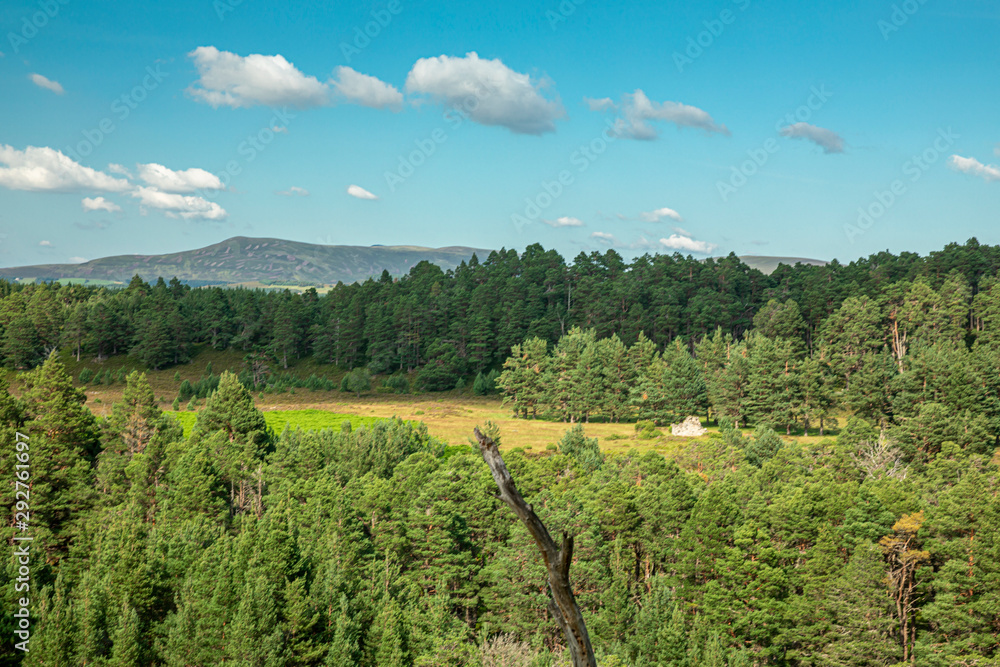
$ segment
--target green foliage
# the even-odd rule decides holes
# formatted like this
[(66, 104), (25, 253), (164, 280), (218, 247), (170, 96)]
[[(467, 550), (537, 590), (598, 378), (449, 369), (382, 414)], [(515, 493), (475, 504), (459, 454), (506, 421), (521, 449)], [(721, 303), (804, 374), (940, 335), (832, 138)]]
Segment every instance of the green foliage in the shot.
[(773, 458), (784, 445), (782, 439), (770, 428), (766, 426), (757, 428), (744, 449), (745, 458), (750, 465), (760, 468), (766, 462)]
[(366, 392), (371, 390), (372, 373), (364, 367), (354, 369), (343, 377), (340, 387), (340, 391), (355, 393), (359, 398), (362, 392)]
[(383, 386), (392, 389), (397, 394), (405, 394), (409, 392), (410, 387), (407, 379), (403, 374), (388, 376), (383, 382)]
[(493, 395), (499, 392), (497, 384), (500, 374), (495, 368), (484, 374), (481, 370), (477, 375), (473, 384), (473, 390), (475, 395), (483, 396)]
[(659, 436), (660, 434), (656, 429), (655, 423), (651, 420), (638, 420), (635, 425), (635, 429), (636, 437), (641, 440), (646, 440), (653, 439)]
[(574, 459), (585, 472), (591, 472), (600, 467), (604, 460), (604, 456), (600, 451), (597, 438), (586, 438), (582, 424), (576, 424), (564, 435), (559, 444), (560, 451)]
[(82, 369), (78, 376), (78, 381), (82, 384), (86, 384), (90, 382), (94, 377), (94, 372), (87, 368)]

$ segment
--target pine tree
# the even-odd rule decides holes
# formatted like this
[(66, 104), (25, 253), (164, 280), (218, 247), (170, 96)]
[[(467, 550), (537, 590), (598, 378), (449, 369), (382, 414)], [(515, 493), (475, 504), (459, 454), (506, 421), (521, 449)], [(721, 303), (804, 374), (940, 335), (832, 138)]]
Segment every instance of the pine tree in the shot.
[(27, 421), (23, 428), (30, 437), (32, 494), (31, 513), (36, 548), (43, 550), (51, 561), (57, 561), (65, 554), (91, 501), (91, 466), (99, 444), (96, 420), (84, 405), (86, 397), (83, 391), (75, 388), (63, 365), (54, 353), (41, 366), (21, 376)]

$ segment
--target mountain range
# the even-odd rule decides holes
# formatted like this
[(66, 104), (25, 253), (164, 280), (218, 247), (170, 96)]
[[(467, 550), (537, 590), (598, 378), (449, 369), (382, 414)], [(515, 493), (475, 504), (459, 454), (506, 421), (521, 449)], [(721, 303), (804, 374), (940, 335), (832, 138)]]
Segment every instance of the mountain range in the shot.
[(313, 244), (272, 238), (233, 237), (225, 241), (194, 250), (158, 255), (124, 255), (101, 258), (77, 264), (58, 264), (0, 268), (0, 277), (24, 280), (54, 280), (76, 279), (97, 282), (128, 282), (135, 274), (148, 281), (163, 277), (168, 280), (174, 276), (182, 281), (198, 285), (256, 283), (270, 284), (333, 285), (339, 282), (349, 283), (380, 275), (384, 269), (394, 276), (406, 274), (417, 263), (426, 260), (446, 270), (453, 269), (476, 253), (480, 260), (485, 260), (491, 250), (456, 246), (440, 248), (412, 246), (341, 246)]
[[(482, 262), (492, 250), (457, 246), (430, 248), (415, 246), (343, 246), (314, 244), (271, 238), (234, 237), (196, 250), (157, 255), (123, 255), (101, 258), (77, 264), (53, 264), (6, 268), (0, 268), (0, 277), (15, 280), (72, 280), (98, 284), (111, 283), (127, 283), (135, 274), (148, 281), (174, 278), (195, 285), (334, 285), (338, 282), (349, 283), (379, 276), (384, 269), (396, 277), (405, 274), (417, 263), (427, 260), (445, 270), (453, 269), (476, 254)], [(827, 262), (812, 259), (763, 256), (742, 256), (742, 262), (769, 275), (780, 263), (793, 265), (797, 262), (819, 265)]]

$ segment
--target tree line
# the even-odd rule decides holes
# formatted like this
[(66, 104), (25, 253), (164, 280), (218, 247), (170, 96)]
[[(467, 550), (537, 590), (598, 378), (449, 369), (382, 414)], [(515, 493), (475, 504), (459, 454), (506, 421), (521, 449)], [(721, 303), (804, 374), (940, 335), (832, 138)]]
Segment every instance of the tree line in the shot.
[(601, 340), (593, 330), (572, 329), (550, 348), (548, 342), (536, 336), (514, 346), (498, 382), (516, 416), (557, 418), (570, 422), (595, 418), (611, 421), (645, 419), (666, 425), (695, 414), (728, 419), (738, 426), (763, 425), (786, 432), (823, 433), (845, 414), (861, 416), (890, 430), (908, 453), (928, 457), (927, 432), (941, 432), (966, 447), (1000, 439), (1000, 286), (994, 276), (983, 276), (974, 291), (961, 271), (951, 270), (936, 289), (928, 276), (888, 283), (878, 294), (849, 296), (811, 333), (796, 300), (769, 300), (754, 316), (752, 328), (739, 337), (721, 329), (691, 342), (679, 337), (660, 350), (643, 334), (628, 348), (616, 334)]
[[(31, 591), (14, 593), (17, 559), (8, 554), (0, 578), (0, 631), (12, 638), (16, 596), (31, 597), (31, 651), (22, 654), (7, 640), (0, 647), (0, 660), (10, 665), (149, 665), (436, 666), (557, 665), (563, 654), (562, 638), (546, 608), (546, 573), (530, 534), (495, 497), (496, 485), (478, 453), (437, 441), (422, 425), (387, 419), (365, 428), (272, 433), (235, 374), (224, 372), (188, 438), (171, 414), (161, 412), (143, 375), (134, 371), (107, 419), (97, 420), (54, 355), (19, 379), (17, 396), (0, 386), (0, 439), (10, 444), (16, 430), (29, 436), (31, 464)], [(831, 438), (792, 445), (764, 424), (746, 438), (724, 417), (719, 432), (670, 453), (606, 453), (575, 423), (554, 451), (507, 450), (504, 456), (521, 492), (552, 532), (576, 535), (571, 581), (601, 665), (705, 667), (994, 664), (1000, 655), (1000, 468), (991, 440), (962, 442), (953, 431), (922, 430), (925, 457), (911, 455), (873, 420), (854, 416)], [(14, 486), (0, 486), (0, 532), (12, 544)], [(13, 480), (15, 449), (0, 449), (0, 476)]]
[[(954, 338), (990, 336), (986, 323), (993, 313), (971, 307), (971, 302), (1000, 269), (1000, 247), (981, 245), (974, 239), (926, 255), (880, 253), (846, 264), (781, 266), (769, 276), (743, 264), (735, 255), (702, 261), (675, 255), (645, 255), (628, 262), (612, 250), (580, 254), (569, 264), (557, 253), (534, 243), (521, 253), (511, 250), (494, 251), (482, 262), (475, 256), (448, 273), (424, 261), (397, 280), (384, 271), (380, 278), (336, 287), (325, 293), (191, 287), (175, 279), (148, 284), (137, 277), (119, 290), (53, 283), (23, 285), (0, 280), (0, 363), (15, 369), (33, 368), (55, 348), (70, 348), (77, 357), (101, 358), (128, 353), (147, 368), (160, 369), (187, 361), (196, 345), (246, 352), (282, 371), (305, 356), (350, 370), (364, 366), (374, 374), (418, 371), (417, 388), (440, 390), (500, 368), (515, 345), (535, 336), (553, 346), (574, 327), (593, 331), (598, 340), (615, 336), (629, 348), (643, 335), (661, 351), (679, 337), (690, 346), (720, 330), (739, 342), (755, 325), (757, 315), (771, 301), (797, 303), (796, 331), (785, 333), (811, 355), (817, 351), (827, 321), (849, 299), (889, 300), (899, 308), (886, 316), (899, 325), (889, 339), (882, 333), (871, 339), (889, 343), (898, 364), (920, 337), (913, 326), (929, 331), (944, 327)], [(923, 317), (892, 293), (918, 282), (967, 314), (968, 320), (920, 324), (911, 318)], [(852, 345), (852, 331), (838, 339), (826, 336), (831, 345)], [(856, 369), (854, 363), (835, 370), (848, 378)]]

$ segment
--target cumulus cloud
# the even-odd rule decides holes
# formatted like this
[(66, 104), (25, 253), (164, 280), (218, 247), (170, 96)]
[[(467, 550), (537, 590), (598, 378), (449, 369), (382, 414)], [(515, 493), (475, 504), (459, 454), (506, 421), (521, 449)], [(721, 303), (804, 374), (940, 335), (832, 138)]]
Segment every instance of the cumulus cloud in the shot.
[(814, 143), (822, 148), (824, 152), (828, 154), (844, 152), (845, 141), (836, 132), (802, 122), (782, 127), (780, 134), (785, 137), (796, 139), (805, 139)]
[(43, 240), (39, 242), (39, 246), (44, 247), (54, 247), (54, 246), (50, 241), (46, 240)]
[(218, 177), (203, 169), (195, 168), (179, 171), (172, 170), (162, 165), (156, 163), (138, 164), (138, 176), (149, 185), (163, 192), (188, 193), (203, 189), (223, 189), (223, 184)]
[(107, 168), (109, 172), (117, 174), (124, 176), (128, 178), (132, 178), (132, 175), (130, 171), (122, 165), (115, 163), (110, 163)]
[(73, 256), (68, 258), (68, 263), (75, 264), (80, 264), (89, 261), (85, 258), (77, 256)]
[(335, 76), (330, 82), (337, 94), (338, 98), (360, 105), (373, 108), (389, 108), (396, 111), (401, 110), (403, 102), (403, 95), (394, 87), (372, 76), (360, 73), (347, 66), (341, 66), (336, 69)]
[(62, 95), (65, 92), (61, 84), (42, 75), (37, 73), (33, 73), (29, 75), (29, 79), (36, 85), (42, 88), (52, 91), (58, 95)]
[(121, 207), (113, 202), (107, 200), (101, 196), (93, 198), (85, 197), (82, 201), (82, 207), (84, 211), (97, 211), (118, 212), (122, 210)]
[(329, 92), (328, 87), (314, 77), (303, 74), (281, 55), (251, 54), (245, 57), (210, 46), (202, 46), (189, 53), (201, 77), (187, 89), (191, 96), (212, 106), (248, 107), (259, 105), (304, 108), (328, 104)]
[(986, 165), (975, 159), (970, 157), (964, 157), (957, 155), (953, 155), (949, 158), (948, 165), (955, 170), (964, 173), (980, 177), (987, 181), (1000, 181), (1000, 168), (994, 165)]
[(368, 200), (377, 200), (378, 196), (357, 185), (352, 184), (347, 187), (347, 194), (356, 198)]
[(595, 232), (590, 235), (590, 237), (598, 241), (606, 244), (613, 245), (618, 244), (615, 238), (612, 234), (603, 232)]
[(467, 113), (470, 119), (480, 124), (506, 127), (514, 133), (538, 135), (555, 131), (555, 120), (565, 117), (565, 111), (558, 99), (550, 99), (542, 94), (549, 82), (533, 80), (529, 75), (511, 70), (498, 59), (488, 60), (480, 59), (474, 51), (463, 57), (443, 56), (419, 59), (408, 74), (405, 85), (406, 92), (425, 95), (435, 102)]
[(686, 251), (698, 254), (708, 254), (715, 250), (718, 246), (715, 244), (702, 241), (698, 241), (688, 236), (675, 233), (666, 238), (661, 238), (659, 243), (663, 246), (670, 249), (680, 251)]
[(564, 227), (577, 227), (584, 226), (584, 222), (577, 218), (569, 216), (563, 216), (553, 220), (543, 219), (542, 222), (549, 226), (557, 228)]
[(128, 182), (79, 164), (59, 151), (48, 147), (36, 147), (30, 146), (21, 151), (7, 145), (0, 145), (0, 165), (5, 165), (0, 168), (0, 185), (15, 190), (71, 192), (83, 190), (107, 192), (122, 192), (130, 187)]
[(277, 190), (276, 194), (284, 196), (309, 196), (309, 192), (307, 189), (296, 186), (291, 186), (288, 190), (278, 191)]
[(226, 218), (228, 214), (222, 207), (201, 197), (162, 192), (154, 187), (139, 186), (130, 194), (139, 200), (142, 206), (162, 210), (169, 217), (178, 217), (184, 219), (194, 219), (221, 220)]
[(648, 121), (663, 121), (675, 124), (678, 128), (689, 127), (703, 130), (708, 133), (731, 134), (724, 125), (717, 124), (708, 113), (696, 107), (672, 101), (658, 102), (651, 101), (641, 89), (636, 89), (634, 93), (623, 95), (622, 103), (616, 104), (609, 98), (597, 99), (585, 99), (591, 110), (607, 110), (616, 111), (619, 115), (615, 126), (619, 136), (640, 140), (652, 140), (658, 138), (658, 130)]
[(584, 101), (591, 111), (598, 111), (615, 110), (617, 106), (612, 99), (607, 97), (598, 99), (584, 98)]
[(670, 208), (663, 207), (652, 211), (639, 213), (639, 218), (646, 222), (658, 222), (665, 218), (669, 218), (679, 222), (683, 220), (678, 212)]

